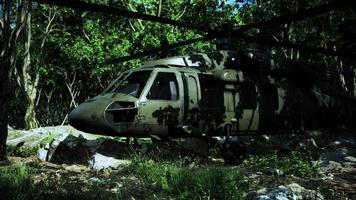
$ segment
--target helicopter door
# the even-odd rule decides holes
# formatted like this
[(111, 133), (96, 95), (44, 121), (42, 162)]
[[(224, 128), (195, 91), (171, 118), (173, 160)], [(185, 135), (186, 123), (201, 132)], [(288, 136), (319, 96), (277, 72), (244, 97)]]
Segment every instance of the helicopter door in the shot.
[(255, 84), (251, 82), (245, 81), (240, 83), (240, 90), (239, 94), (240, 100), (239, 104), (237, 108), (237, 114), (238, 112), (240, 116), (239, 125), (239, 131), (248, 132), (255, 132), (258, 130), (259, 118), (259, 112), (257, 108), (258, 107), (257, 98), (257, 89)]
[(167, 134), (169, 126), (174, 126), (180, 123), (182, 116), (182, 105), (181, 101), (182, 97), (183, 90), (181, 86), (182, 84), (182, 80), (178, 78), (178, 73), (172, 72), (166, 70), (160, 69), (156, 74), (152, 76), (147, 90), (143, 96), (141, 101), (141, 105), (139, 111), (139, 115), (142, 121), (143, 127), (147, 134)]
[(182, 76), (184, 95), (183, 104), (183, 117), (184, 121), (189, 120), (190, 120), (189, 115), (189, 113), (191, 113), (193, 109), (198, 109), (198, 102), (200, 98), (200, 92), (199, 87), (198, 77), (197, 73), (188, 72), (184, 72), (181, 76)]
[(259, 107), (260, 117), (259, 130), (264, 130), (268, 131), (271, 130), (278, 129), (278, 127), (276, 123), (276, 114), (275, 114), (278, 109), (279, 102), (278, 97), (277, 89), (275, 85), (271, 84), (263, 84), (260, 86), (260, 90)]
[(185, 72), (183, 77), (187, 85), (187, 89), (183, 92), (187, 95), (184, 96), (187, 98), (187, 106), (189, 110), (193, 109), (198, 107), (198, 101), (200, 96), (199, 91), (199, 86), (198, 77), (196, 73), (189, 73)]

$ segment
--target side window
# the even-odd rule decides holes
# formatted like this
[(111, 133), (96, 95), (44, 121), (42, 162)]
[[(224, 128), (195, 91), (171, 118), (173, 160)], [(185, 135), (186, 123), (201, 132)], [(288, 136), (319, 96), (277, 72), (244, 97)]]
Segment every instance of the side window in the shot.
[(198, 86), (197, 81), (194, 76), (188, 76), (189, 95), (188, 96), (190, 97), (189, 102), (194, 105), (198, 103)]
[(153, 83), (147, 96), (147, 99), (156, 100), (178, 100), (179, 96), (178, 91), (178, 85), (176, 77), (174, 73), (164, 72), (159, 72), (156, 77)]
[(212, 75), (209, 75), (199, 74), (199, 79), (201, 87), (201, 99), (199, 103), (200, 108), (206, 111), (213, 112), (220, 112), (224, 110), (224, 100), (223, 87), (223, 83), (215, 80)]
[(243, 109), (256, 109), (257, 105), (257, 98), (255, 85), (251, 83), (247, 82), (242, 82), (240, 86), (240, 97), (241, 105)]

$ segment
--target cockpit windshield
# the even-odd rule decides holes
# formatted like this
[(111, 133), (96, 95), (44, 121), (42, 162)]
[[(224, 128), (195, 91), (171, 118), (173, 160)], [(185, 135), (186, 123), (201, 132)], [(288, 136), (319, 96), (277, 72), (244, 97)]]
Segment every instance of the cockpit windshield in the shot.
[(137, 98), (139, 97), (150, 75), (152, 71), (150, 70), (143, 70), (145, 71), (129, 72), (125, 72), (121, 74), (118, 78), (111, 82), (111, 84), (105, 89), (103, 93), (122, 93), (130, 95)]

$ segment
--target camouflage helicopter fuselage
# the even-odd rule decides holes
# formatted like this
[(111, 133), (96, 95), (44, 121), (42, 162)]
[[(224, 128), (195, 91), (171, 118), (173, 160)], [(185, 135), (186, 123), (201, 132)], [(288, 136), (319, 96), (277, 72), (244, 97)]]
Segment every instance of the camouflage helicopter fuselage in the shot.
[(252, 72), (243, 65), (238, 54), (234, 51), (218, 51), (216, 52), (168, 58), (149, 62), (142, 67), (124, 72), (101, 94), (85, 102), (72, 111), (69, 116), (69, 123), (79, 130), (102, 135), (139, 137), (149, 137), (153, 135), (165, 137), (183, 137), (207, 135), (214, 136), (277, 133), (283, 131), (291, 131), (309, 128), (334, 127), (344, 125), (352, 125), (356, 110), (356, 101), (345, 98), (335, 98), (323, 94), (315, 87), (300, 87), (296, 84), (291, 83), (286, 79), (280, 79), (267, 75)]

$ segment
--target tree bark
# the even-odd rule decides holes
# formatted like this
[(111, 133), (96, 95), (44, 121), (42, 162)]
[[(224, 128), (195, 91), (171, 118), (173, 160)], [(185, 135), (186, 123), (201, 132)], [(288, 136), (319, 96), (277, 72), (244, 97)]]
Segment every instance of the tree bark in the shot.
[(5, 62), (1, 62), (1, 71), (2, 73), (0, 75), (1, 79), (0, 84), (0, 162), (5, 160), (7, 159), (6, 150), (6, 143), (8, 132), (8, 103), (9, 99), (8, 90), (8, 78), (7, 73), (8, 75), (8, 70), (4, 69), (7, 65), (6, 60)]
[(38, 119), (37, 121), (35, 106), (38, 89), (37, 89), (39, 81), (39, 73), (35, 72), (35, 76), (30, 74), (37, 70), (34, 70), (31, 66), (31, 54), (30, 56), (31, 39), (32, 35), (31, 30), (31, 15), (30, 8), (31, 10), (30, 6), (27, 13), (26, 14), (26, 28), (24, 32), (25, 44), (25, 52), (22, 70), (23, 87), (25, 94), (27, 105), (25, 117), (25, 125), (26, 129), (30, 129), (37, 128), (38, 126)]
[[(16, 6), (13, 5), (14, 1), (4, 1), (3, 4), (2, 11), (3, 17), (2, 15), (3, 28), (1, 33), (2, 37), (0, 42), (1, 46), (0, 53), (0, 114), (0, 162), (7, 160), (6, 149), (6, 143), (8, 132), (8, 122), (9, 106), (10, 94), (11, 90), (9, 89), (12, 72), (14, 68), (16, 59), (16, 46), (17, 40), (23, 28), (26, 10), (24, 4), (25, 1), (21, 0), (18, 0)], [(12, 7), (17, 7), (17, 16), (16, 25), (12, 30), (10, 26), (11, 20), (10, 15), (15, 12), (11, 11)]]

